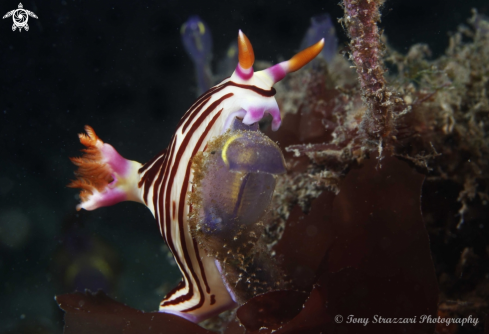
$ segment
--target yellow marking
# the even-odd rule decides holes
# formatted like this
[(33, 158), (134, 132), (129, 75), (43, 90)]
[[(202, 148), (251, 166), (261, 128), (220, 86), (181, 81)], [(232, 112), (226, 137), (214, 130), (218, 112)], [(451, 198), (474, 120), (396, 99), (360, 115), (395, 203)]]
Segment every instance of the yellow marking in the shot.
[(225, 143), (223, 147), (221, 155), (222, 159), (226, 165), (228, 168), (229, 166), (229, 162), (227, 156), (227, 150), (230, 144), (236, 139), (241, 137), (241, 134), (236, 134), (232, 136), (225, 142)]
[(237, 49), (236, 51), (236, 48), (233, 46), (229, 48), (227, 54), (229, 58), (233, 58), (236, 53)]
[(199, 20), (198, 25), (201, 35), (204, 35), (205, 31), (205, 27), (203, 23), (200, 21)]
[(98, 269), (98, 271), (102, 273), (102, 275), (110, 280), (113, 275), (112, 270), (109, 264), (103, 259), (92, 255), (87, 259), (80, 260), (71, 264), (68, 268), (65, 275), (65, 280), (67, 284), (70, 284), (79, 272), (83, 269), (85, 269), (92, 265), (92, 268)]
[(186, 28), (186, 24), (185, 22), (182, 26), (180, 32), (182, 36), (185, 32)]

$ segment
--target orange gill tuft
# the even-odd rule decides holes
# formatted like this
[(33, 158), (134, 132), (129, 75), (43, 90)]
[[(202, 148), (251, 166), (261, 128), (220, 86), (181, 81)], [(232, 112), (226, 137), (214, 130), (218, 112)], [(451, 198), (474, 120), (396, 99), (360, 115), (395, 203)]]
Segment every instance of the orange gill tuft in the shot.
[(80, 151), (84, 152), (82, 157), (69, 158), (79, 169), (75, 172), (76, 180), (71, 181), (68, 187), (73, 188), (81, 188), (80, 197), (83, 203), (87, 200), (89, 196), (93, 194), (94, 190), (101, 192), (107, 185), (113, 181), (112, 171), (109, 165), (103, 161), (103, 156), (101, 150), (103, 145), (103, 141), (99, 139), (92, 127), (87, 125), (85, 128), (86, 134), (83, 133), (79, 134), (80, 142), (87, 148)]

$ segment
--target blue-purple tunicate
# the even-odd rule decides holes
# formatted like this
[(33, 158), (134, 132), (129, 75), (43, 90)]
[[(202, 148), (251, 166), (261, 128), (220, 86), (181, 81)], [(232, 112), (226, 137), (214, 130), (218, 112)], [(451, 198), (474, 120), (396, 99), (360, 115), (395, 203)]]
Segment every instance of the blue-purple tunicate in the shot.
[(199, 95), (208, 90), (212, 85), (212, 75), (210, 67), (210, 62), (212, 58), (212, 38), (211, 33), (207, 25), (201, 20), (199, 16), (192, 16), (181, 26), (181, 37), (186, 51), (194, 63), (196, 74)]
[(236, 120), (231, 130), (227, 132), (210, 143), (208, 148), (201, 158), (194, 161), (196, 185), (194, 201), (200, 210), (191, 219), (191, 227), (199, 242), (213, 255), (221, 261), (231, 258), (242, 257), (246, 256), (252, 252), (254, 246), (264, 229), (265, 223), (263, 219), (269, 207), (276, 184), (275, 176), (286, 171), (282, 153), (275, 143), (259, 131), (257, 125), (249, 126), (243, 124), (240, 120)]
[(331, 63), (337, 53), (338, 42), (334, 25), (329, 14), (320, 14), (322, 15), (315, 16), (311, 18), (311, 24), (306, 33), (301, 43), (300, 49), (304, 49), (314, 44), (318, 41), (324, 38), (325, 42), (322, 52), (319, 54), (329, 63)]

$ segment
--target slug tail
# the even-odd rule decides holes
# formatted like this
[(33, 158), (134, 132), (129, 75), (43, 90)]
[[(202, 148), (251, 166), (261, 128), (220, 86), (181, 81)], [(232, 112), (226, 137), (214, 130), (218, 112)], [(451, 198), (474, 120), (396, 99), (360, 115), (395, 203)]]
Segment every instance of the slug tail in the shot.
[(137, 162), (128, 160), (124, 158), (109, 144), (104, 143), (90, 126), (85, 126), (86, 133), (79, 134), (80, 141), (86, 148), (81, 151), (84, 153), (81, 157), (69, 158), (79, 168), (75, 173), (76, 179), (71, 182), (67, 187), (80, 189), (80, 195), (81, 203), (77, 206), (77, 210), (93, 210), (105, 206), (109, 206), (125, 200), (142, 202), (140, 191), (137, 185), (139, 181), (138, 169), (142, 166)]

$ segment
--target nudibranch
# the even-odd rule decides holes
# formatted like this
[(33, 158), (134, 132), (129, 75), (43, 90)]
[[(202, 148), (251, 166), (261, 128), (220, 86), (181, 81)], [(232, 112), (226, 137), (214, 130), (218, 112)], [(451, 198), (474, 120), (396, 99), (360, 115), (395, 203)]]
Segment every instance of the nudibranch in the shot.
[[(193, 207), (187, 202), (193, 186), (192, 160), (200, 152), (206, 151), (209, 142), (231, 130), (236, 120), (247, 126), (255, 125), (268, 113), (272, 118), (272, 130), (277, 130), (281, 123), (280, 110), (274, 97), (275, 93), (273, 85), (284, 78), (286, 74), (298, 70), (319, 54), (324, 46), (324, 39), (300, 52), (290, 59), (258, 72), (253, 72), (254, 55), (252, 46), (245, 34), (239, 31), (238, 40), (239, 62), (233, 74), (199, 97), (181, 119), (168, 147), (145, 164), (124, 159), (112, 146), (102, 141), (89, 126), (85, 126), (86, 134), (79, 134), (81, 143), (86, 146), (83, 157), (70, 159), (78, 168), (75, 180), (68, 186), (81, 189), (79, 209), (92, 210), (127, 200), (139, 202), (146, 205), (156, 218), (162, 235), (175, 258), (183, 277), (179, 285), (166, 295), (159, 308), (161, 312), (176, 314), (194, 322), (199, 322), (237, 305), (222, 276), (216, 259), (200, 246), (190, 231), (189, 218)], [(241, 139), (252, 147), (253, 137)]]

